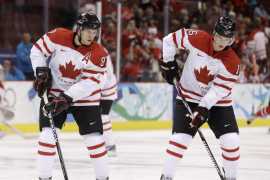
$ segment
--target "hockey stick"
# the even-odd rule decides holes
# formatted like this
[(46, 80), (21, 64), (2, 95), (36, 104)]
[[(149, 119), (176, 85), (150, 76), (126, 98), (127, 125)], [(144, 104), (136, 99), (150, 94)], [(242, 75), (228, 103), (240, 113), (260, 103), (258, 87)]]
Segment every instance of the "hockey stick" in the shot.
[(1, 121), (1, 123), (13, 132), (24, 139), (32, 139), (38, 137), (35, 135), (27, 135), (22, 132), (10, 124), (4, 121)]
[[(210, 157), (210, 158), (214, 165), (218, 173), (218, 176), (219, 174), (221, 180), (225, 180), (225, 178), (215, 158), (205, 138), (205, 137), (201, 131), (199, 127), (197, 130), (202, 141)], [(176, 79), (174, 79), (174, 84), (177, 91), (177, 93), (182, 99), (182, 101), (185, 107), (188, 111), (192, 118), (193, 116), (193, 114), (191, 109), (181, 92), (179, 83), (178, 83)]]
[[(68, 177), (64, 161), (60, 145), (58, 138), (58, 137), (55, 126), (53, 120), (51, 113), (46, 111), (44, 107), (44, 105), (42, 109), (45, 113), (46, 113), (49, 120), (50, 124), (52, 130), (56, 145), (57, 149), (58, 155), (60, 162), (63, 174), (65, 180), (68, 180)], [(41, 99), (44, 103), (45, 104), (49, 103), (48, 102), (47, 92), (46, 91)]]
[(254, 120), (258, 117), (255, 116), (255, 108), (253, 103), (252, 108), (251, 117), (248, 118), (246, 122), (248, 124), (246, 125), (250, 125), (253, 121), (256, 121)]

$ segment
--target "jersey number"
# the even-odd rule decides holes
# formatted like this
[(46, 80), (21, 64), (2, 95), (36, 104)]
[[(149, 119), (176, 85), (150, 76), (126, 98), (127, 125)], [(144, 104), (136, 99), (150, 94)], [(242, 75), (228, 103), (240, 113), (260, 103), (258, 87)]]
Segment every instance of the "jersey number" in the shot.
[(196, 30), (187, 30), (187, 34), (190, 35), (197, 35), (198, 31)]

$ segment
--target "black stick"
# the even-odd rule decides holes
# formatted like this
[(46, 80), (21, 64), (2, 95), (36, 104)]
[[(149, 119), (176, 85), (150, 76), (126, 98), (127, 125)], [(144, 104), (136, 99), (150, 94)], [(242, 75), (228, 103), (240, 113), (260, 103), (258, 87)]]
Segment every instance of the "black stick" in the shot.
[[(210, 158), (214, 165), (218, 173), (218, 176), (219, 174), (221, 180), (225, 180), (225, 178), (212, 152), (205, 138), (205, 137), (199, 128), (197, 130), (202, 141), (210, 157)], [(190, 107), (182, 94), (180, 88), (179, 84), (175, 78), (174, 83), (174, 84), (176, 88), (178, 94), (182, 99), (182, 101), (184, 105), (188, 111), (192, 118), (193, 114), (192, 111)]]
[[(46, 111), (43, 106), (43, 111), (46, 112), (47, 116), (49, 119), (50, 125), (52, 130), (56, 145), (57, 149), (58, 155), (60, 162), (63, 174), (65, 180), (68, 180), (68, 177), (64, 161), (60, 145), (58, 138), (58, 137), (55, 126), (53, 120), (51, 113)], [(47, 93), (46, 91), (41, 99), (43, 102), (44, 100), (44, 104), (47, 104), (48, 102)]]

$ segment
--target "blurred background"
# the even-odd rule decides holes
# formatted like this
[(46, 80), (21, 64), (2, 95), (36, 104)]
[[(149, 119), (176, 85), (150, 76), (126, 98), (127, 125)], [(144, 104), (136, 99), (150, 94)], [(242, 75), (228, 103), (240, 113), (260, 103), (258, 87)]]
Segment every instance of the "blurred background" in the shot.
[[(102, 22), (100, 41), (109, 51), (113, 61), (115, 72), (120, 83), (118, 89), (118, 98), (114, 104), (112, 113), (113, 119), (124, 121), (143, 120), (169, 120), (173, 117), (172, 106), (173, 88), (168, 86), (162, 79), (158, 64), (161, 57), (162, 43), (162, 37), (183, 27), (204, 30), (211, 33), (215, 22), (220, 15), (229, 15), (235, 17), (237, 28), (237, 36), (233, 47), (241, 59), (240, 85), (236, 87), (234, 106), (237, 118), (244, 119), (249, 117), (253, 111), (267, 105), (270, 97), (269, 87), (270, 77), (270, 45), (269, 41), (270, 35), (269, 19), (270, 5), (270, 0), (131, 0), (104, 0), (98, 1), (88, 0), (0, 0), (0, 62), (3, 68), (5, 85), (9, 90), (7, 94), (12, 101), (13, 107), (16, 110), (14, 124), (25, 124), (37, 121), (37, 102), (32, 87), (33, 73), (29, 57), (30, 50), (34, 42), (48, 31), (58, 27), (64, 27), (72, 29), (77, 16), (81, 13), (89, 11), (96, 12)], [(187, 54), (179, 51), (176, 56), (178, 63), (182, 68)], [(137, 100), (127, 100), (131, 97)], [(26, 126), (22, 129), (27, 130)]]
[[(158, 66), (158, 62), (161, 56), (162, 38), (165, 35), (182, 27), (189, 28), (202, 29), (211, 33), (217, 17), (224, 14), (233, 16), (236, 20), (237, 28), (237, 38), (234, 47), (242, 61), (241, 76), (240, 83), (264, 83), (270, 81), (269, 70), (269, 45), (268, 41), (270, 37), (269, 17), (270, 2), (266, 0), (157, 0), (136, 0), (132, 1), (124, 0), (120, 1), (116, 0), (104, 0), (100, 1), (86, 0), (0, 0), (0, 62), (4, 67), (4, 69), (13, 68), (23, 73), (16, 73), (15, 77), (6, 76), (6, 80), (29, 80), (34, 77), (29, 76), (30, 69), (21, 65), (21, 62), (28, 54), (33, 42), (46, 32), (57, 27), (61, 27), (72, 28), (75, 20), (79, 13), (89, 11), (96, 11), (102, 21), (101, 43), (109, 50), (115, 65), (117, 76), (121, 82), (160, 82), (162, 80)], [(185, 53), (181, 53), (176, 57), (180, 63), (185, 57)], [(262, 32), (264, 36), (259, 39), (254, 39), (255, 34)], [(118, 60), (119, 64), (117, 67), (117, 47), (121, 48)], [(117, 32), (120, 31), (120, 41), (117, 40)]]

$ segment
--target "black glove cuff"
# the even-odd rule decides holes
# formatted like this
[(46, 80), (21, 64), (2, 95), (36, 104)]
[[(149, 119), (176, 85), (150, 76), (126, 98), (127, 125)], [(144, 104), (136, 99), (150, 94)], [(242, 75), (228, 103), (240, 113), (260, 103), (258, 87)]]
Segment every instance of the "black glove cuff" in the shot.
[(166, 71), (172, 70), (176, 69), (174, 70), (178, 71), (178, 65), (176, 61), (177, 60), (166, 62), (160, 61), (160, 65), (162, 69)]
[(61, 92), (59, 96), (64, 98), (65, 100), (66, 98), (66, 102), (67, 101), (69, 105), (71, 105), (73, 101), (73, 98), (69, 96), (62, 92)]
[(176, 61), (174, 60), (175, 61), (171, 61), (166, 63), (162, 61), (160, 63), (160, 67), (161, 73), (163, 77), (168, 83), (173, 85), (174, 84), (173, 82), (176, 77), (177, 82), (180, 78), (180, 75), (178, 65)]
[(36, 77), (39, 78), (47, 78), (47, 80), (50, 80), (51, 78), (51, 72), (50, 68), (46, 67), (37, 67), (36, 70)]
[(209, 114), (209, 110), (205, 107), (198, 106), (195, 111), (199, 112), (205, 119), (207, 119)]

